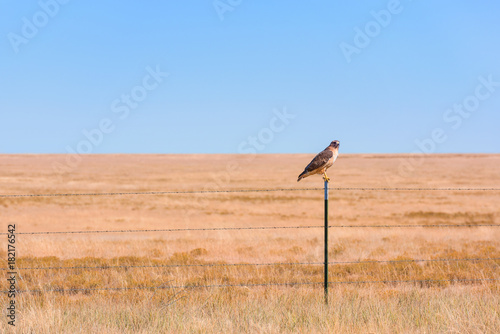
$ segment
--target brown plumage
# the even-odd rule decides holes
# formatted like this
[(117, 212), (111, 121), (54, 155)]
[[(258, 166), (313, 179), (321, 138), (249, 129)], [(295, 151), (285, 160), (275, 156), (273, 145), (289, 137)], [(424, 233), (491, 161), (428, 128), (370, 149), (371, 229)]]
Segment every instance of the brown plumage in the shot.
[(339, 145), (339, 141), (335, 140), (324, 150), (315, 156), (313, 160), (308, 164), (304, 170), (298, 177), (297, 182), (306, 177), (316, 174), (323, 174), (323, 178), (324, 178), (326, 182), (330, 180), (325, 171), (332, 166), (338, 156)]

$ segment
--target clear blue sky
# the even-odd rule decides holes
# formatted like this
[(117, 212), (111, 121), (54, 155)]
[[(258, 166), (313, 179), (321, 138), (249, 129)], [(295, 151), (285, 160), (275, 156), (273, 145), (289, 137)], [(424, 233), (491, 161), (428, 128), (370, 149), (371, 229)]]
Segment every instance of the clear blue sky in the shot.
[[(451, 152), (500, 153), (500, 1), (409, 1), (252, 1), (248, 0), (154, 1), (0, 0), (0, 74), (0, 153), (64, 153), (73, 151), (97, 153), (277, 153), (318, 152), (335, 139), (341, 140), (341, 153)], [(294, 115), (284, 119), (277, 118), (276, 113)]]

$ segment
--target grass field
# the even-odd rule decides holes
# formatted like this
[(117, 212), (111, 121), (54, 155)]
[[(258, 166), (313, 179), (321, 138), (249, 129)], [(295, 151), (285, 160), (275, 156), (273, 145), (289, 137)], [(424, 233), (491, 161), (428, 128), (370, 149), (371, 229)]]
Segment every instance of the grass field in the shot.
[[(422, 280), (418, 282), (331, 284), (329, 306), (324, 306), (322, 285), (293, 285), (192, 288), (201, 285), (221, 285), (322, 282), (322, 265), (226, 266), (235, 263), (317, 263), (323, 261), (323, 230), (319, 228), (297, 229), (195, 231), (128, 233), (17, 235), (17, 267), (106, 267), (80, 269), (19, 270), (18, 286), (21, 290), (135, 288), (121, 291), (96, 290), (22, 293), (17, 296), (17, 333), (224, 333), (500, 333), (500, 282), (462, 280), (500, 278), (500, 260), (411, 262), (418, 259), (443, 259), (500, 258), (500, 229), (496, 227), (426, 227), (404, 228), (349, 227), (330, 229), (329, 257), (332, 262), (367, 261), (331, 265), (329, 280), (334, 282)], [(16, 224), (16, 232), (217, 228), (218, 227), (314, 226), (323, 224), (323, 191), (318, 191), (56, 197), (0, 198), (2, 233), (6, 233), (8, 224)], [(320, 176), (309, 177), (297, 184), (296, 178), (313, 155), (91, 155), (63, 173), (54, 170), (54, 163), (65, 163), (66, 156), (48, 155), (2, 155), (0, 161), (0, 194), (12, 194), (175, 191), (237, 189), (314, 188), (323, 186)], [(500, 191), (390, 191), (332, 190), (330, 194), (330, 225), (477, 225), (500, 224)], [(465, 188), (500, 187), (500, 155), (436, 155), (421, 157), (402, 155), (341, 155), (329, 172), (332, 187), (456, 187)], [(7, 239), (4, 234), (0, 254), (2, 267), (6, 267)], [(0, 325), (0, 332), (13, 332), (4, 316)], [(0, 298), (4, 315), (9, 299), (3, 293)], [(0, 289), (7, 290), (7, 283), (4, 278)], [(158, 290), (148, 290), (143, 287), (166, 287)]]

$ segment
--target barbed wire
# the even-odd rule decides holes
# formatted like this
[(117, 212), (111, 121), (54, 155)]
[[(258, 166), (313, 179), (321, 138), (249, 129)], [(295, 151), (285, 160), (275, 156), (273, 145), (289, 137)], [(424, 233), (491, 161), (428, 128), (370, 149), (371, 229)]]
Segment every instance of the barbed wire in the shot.
[[(445, 188), (427, 188), (423, 187), (415, 188), (410, 188), (398, 187), (394, 188), (386, 187), (336, 187), (332, 188), (328, 188), (329, 190), (344, 191), (500, 191), (500, 188), (449, 188), (451, 187)], [(324, 190), (324, 188), (315, 188), (318, 190)]]
[[(409, 224), (403, 225), (400, 224), (396, 225), (329, 225), (328, 228), (427, 228), (427, 227), (431, 228), (435, 228), (464, 227), (500, 227), (500, 224)], [(323, 228), (325, 226), (320, 226)]]
[[(263, 192), (277, 192), (300, 191), (313, 191), (324, 190), (324, 188), (280, 188), (276, 189), (239, 189), (217, 190), (204, 190), (182, 191), (157, 191), (135, 192), (121, 192), (91, 193), (65, 193), (43, 194), (0, 194), (0, 198), (11, 198), (34, 197), (59, 197), (82, 196), (115, 196), (138, 195), (161, 195), (184, 194), (202, 194), (225, 193), (240, 193)], [(329, 190), (344, 191), (500, 191), (500, 188), (418, 188), (410, 188), (368, 187), (339, 187), (337, 188), (329, 188)]]
[[(181, 289), (219, 288), (232, 287), (252, 287), (275, 286), (287, 286), (310, 285), (323, 285), (325, 282), (274, 282), (272, 283), (252, 283), (230, 284), (197, 285), (178, 285), (168, 286), (164, 285), (152, 287), (145, 287), (141, 286), (137, 287), (120, 287), (98, 288), (51, 289), (35, 290), (16, 290), (17, 293), (33, 293), (56, 292), (64, 293), (67, 292), (80, 292), (103, 291), (141, 290)], [(500, 281), (500, 278), (467, 279), (453, 278), (455, 279), (432, 279), (410, 280), (389, 280), (367, 281), (329, 281), (328, 284), (339, 284), (387, 284), (410, 283), (426, 283), (449, 282), (453, 283), (464, 282), (472, 283), (473, 282), (493, 282)], [(8, 293), (9, 291), (0, 291), (0, 293)]]
[[(58, 267), (19, 267), (14, 269), (19, 270), (71, 270), (94, 269), (116, 269), (139, 268), (161, 268), (184, 267), (226, 267), (249, 266), (285, 266), (308, 265), (324, 265), (324, 262), (278, 262), (276, 263), (215, 263), (193, 264), (179, 264), (157, 265), (118, 265), (88, 266)], [(492, 261), (500, 261), (500, 258), (469, 258), (457, 259), (453, 258), (445, 259), (441, 258), (439, 259), (413, 259), (391, 260), (377, 260), (355, 261), (338, 261), (328, 262), (328, 265), (349, 264), (364, 264), (387, 263), (401, 263), (424, 262), (469, 262)], [(0, 270), (11, 270), (8, 268), (0, 268)]]
[[(262, 227), (229, 227), (207, 228), (182, 228), (160, 229), (129, 230), (102, 230), (80, 231), (54, 231), (32, 232), (17, 232), (16, 235), (24, 234), (25, 235), (48, 234), (81, 234), (104, 233), (137, 233), (160, 232), (172, 232), (195, 231), (212, 231), (235, 230), (250, 230), (283, 229), (298, 229), (305, 228), (303, 229), (325, 227), (323, 226), (266, 226)], [(7, 234), (6, 232), (1, 234)]]
[(246, 189), (224, 190), (204, 190), (182, 191), (158, 191), (136, 192), (117, 192), (95, 193), (66, 193), (44, 194), (10, 194), (0, 195), (0, 199), (2, 197), (58, 197), (81, 196), (115, 196), (138, 195), (161, 195), (184, 194), (201, 194), (224, 193), (233, 193), (256, 192), (269, 192), (292, 191), (309, 191), (322, 190), (323, 188), (282, 188), (278, 189)]
[[(301, 191), (315, 191), (324, 190), (324, 188), (291, 188), (289, 189), (251, 189), (229, 190), (195, 191), (164, 191), (130, 192), (84, 193), (28, 194), (0, 194), (0, 198), (58, 197), (81, 196), (111, 196), (193, 194), (272, 192)], [(21, 292), (41, 293), (46, 292), (73, 292), (112, 291), (146, 289), (154, 290), (161, 289), (182, 289), (205, 288), (240, 287), (275, 286), (314, 285), (324, 284), (324, 282), (283, 282), (279, 283), (224, 284), (202, 285), (168, 286), (163, 285), (154, 287), (125, 287), (66, 289), (24, 290), (16, 291)], [(15, 233), (23, 235), (74, 234), (107, 233), (124, 233), (165, 232), (198, 231), (250, 230), (291, 229), (325, 228), (324, 226), (266, 226), (262, 227), (231, 227), (209, 228), (187, 228), (136, 230), (71, 231), (21, 232)], [(294, 265), (323, 265), (323, 262), (304, 262), (302, 263), (271, 263), (249, 264), (207, 264), (131, 266), (102, 266), (90, 267), (86, 266), (78, 267), (47, 267), (17, 268), (21, 270), (50, 270), (93, 269), (128, 268), (151, 268), (229, 266), (261, 266)], [(383, 188), (347, 187), (345, 188), (329, 188), (329, 190), (344, 191), (500, 191), (500, 188)], [(410, 283), (455, 282), (477, 282), (496, 281), (500, 280), (495, 278), (487, 278), (485, 279), (460, 279), (392, 280), (370, 281), (332, 281), (327, 284), (372, 284), (381, 283), (385, 284)], [(437, 227), (500, 227), (496, 224), (422, 224), (420, 225), (331, 225), (327, 228), (414, 228)], [(329, 265), (338, 264), (358, 264), (381, 263), (416, 262), (459, 261), (493, 261), (500, 260), (500, 258), (479, 258), (475, 259), (427, 259), (405, 260), (349, 261), (328, 262)], [(0, 268), (0, 270), (8, 270), (5, 268)], [(10, 291), (0, 291), (5, 293)]]
[[(246, 230), (263, 230), (286, 229), (302, 229), (325, 228), (321, 225), (315, 225), (313, 226), (272, 226), (250, 227), (227, 227), (205, 228), (177, 228), (165, 229), (123, 230), (100, 230), (78, 231), (51, 231), (29, 232), (16, 232), (15, 235), (39, 235), (62, 234), (81, 234), (116, 233), (139, 233), (162, 232), (175, 232), (198, 231), (223, 231)], [(469, 228), (476, 227), (500, 227), (500, 224), (411, 224), (409, 225), (329, 225), (328, 228), (438, 228), (465, 227)], [(6, 235), (9, 233), (2, 232), (0, 235)]]

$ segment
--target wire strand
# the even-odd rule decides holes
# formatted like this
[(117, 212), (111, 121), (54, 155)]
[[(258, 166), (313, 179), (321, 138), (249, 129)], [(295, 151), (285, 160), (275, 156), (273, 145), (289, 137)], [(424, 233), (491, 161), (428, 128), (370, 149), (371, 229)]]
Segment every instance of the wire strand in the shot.
[[(325, 282), (277, 282), (275, 283), (252, 283), (230, 284), (198, 285), (184, 285), (164, 286), (166, 285), (151, 287), (121, 287), (99, 288), (61, 289), (28, 290), (16, 290), (17, 293), (33, 293), (56, 292), (64, 293), (67, 292), (80, 292), (103, 291), (141, 290), (179, 289), (219, 288), (230, 287), (252, 287), (275, 286), (315, 285), (323, 285)], [(411, 280), (390, 280), (368, 281), (329, 281), (328, 284), (386, 284), (409, 283), (419, 283), (456, 282), (493, 282), (500, 281), (498, 278), (486, 278), (482, 279), (433, 279)], [(7, 293), (10, 291), (0, 291), (0, 293)]]
[(500, 227), (500, 224), (412, 224), (408, 225), (331, 225), (327, 228), (439, 228), (460, 227)]
[(286, 189), (250, 189), (228, 190), (213, 190), (201, 191), (197, 190), (189, 191), (158, 191), (136, 192), (117, 192), (95, 193), (66, 193), (44, 194), (10, 194), (0, 195), (0, 197), (58, 197), (81, 196), (115, 196), (138, 195), (161, 195), (184, 194), (203, 194), (226, 193), (233, 193), (256, 192), (269, 192), (292, 191), (308, 191), (321, 190), (324, 188), (292, 188)]
[[(161, 195), (184, 194), (205, 194), (228, 193), (240, 193), (263, 192), (277, 192), (300, 191), (311, 191), (324, 190), (324, 188), (280, 188), (278, 189), (248, 189), (208, 190), (178, 191), (157, 191), (135, 192), (121, 192), (91, 193), (65, 193), (43, 194), (0, 194), (0, 198), (12, 198), (35, 197), (59, 197), (82, 196), (116, 196), (139, 195)], [(329, 188), (329, 190), (344, 191), (500, 191), (500, 188), (418, 188), (409, 188), (369, 187), (340, 187), (338, 188)]]
[[(282, 262), (276, 263), (234, 263), (192, 264), (180, 264), (158, 265), (139, 265), (93, 266), (54, 267), (20, 267), (15, 270), (71, 270), (94, 269), (116, 269), (139, 268), (163, 268), (186, 267), (225, 267), (248, 266), (285, 266), (308, 265), (324, 265), (324, 262), (290, 262), (288, 263)], [(356, 261), (340, 261), (328, 262), (329, 265), (348, 264), (363, 264), (386, 263), (401, 263), (424, 262), (464, 262), (468, 261), (472, 262), (489, 261), (500, 261), (500, 258), (465, 258), (463, 259), (414, 259), (392, 260), (378, 260)], [(0, 268), (0, 270), (10, 270), (7, 268)]]
[[(195, 231), (213, 231), (236, 230), (256, 230), (279, 229), (301, 229), (325, 227), (323, 226), (266, 226), (262, 227), (231, 227), (209, 228), (184, 228), (162, 229), (129, 230), (102, 230), (80, 231), (54, 231), (32, 232), (17, 232), (16, 235), (35, 235), (39, 234), (43, 235), (52, 234), (81, 234), (104, 233), (137, 233), (160, 232), (172, 232)], [(0, 233), (3, 234), (9, 234), (7, 233)]]
[[(263, 226), (261, 227), (230, 227), (208, 228), (186, 228), (164, 229), (125, 230), (101, 230), (79, 231), (52, 231), (30, 232), (17, 232), (16, 235), (39, 235), (62, 234), (81, 234), (116, 233), (139, 233), (162, 232), (175, 232), (198, 231), (223, 231), (246, 230), (264, 230), (287, 229), (301, 229), (324, 228), (324, 226)], [(417, 225), (331, 225), (327, 228), (441, 228), (464, 227), (468, 228), (477, 227), (500, 227), (500, 224), (419, 224)], [(0, 235), (6, 235), (9, 233), (2, 232)]]

